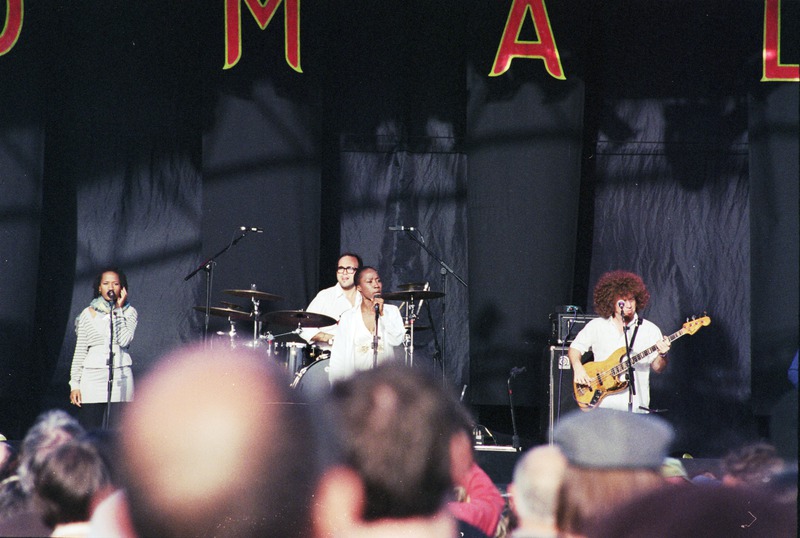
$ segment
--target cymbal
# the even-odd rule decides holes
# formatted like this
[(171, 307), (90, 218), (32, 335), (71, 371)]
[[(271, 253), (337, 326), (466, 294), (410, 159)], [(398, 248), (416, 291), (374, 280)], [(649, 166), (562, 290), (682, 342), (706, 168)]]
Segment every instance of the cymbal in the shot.
[(308, 342), (299, 335), (293, 332), (285, 335), (279, 335), (274, 337), (275, 342), (289, 343), (308, 344)]
[(444, 297), (445, 294), (441, 292), (429, 291), (402, 291), (382, 293), (380, 296), (386, 300), (411, 301), (416, 301), (426, 299), (434, 299)]
[(227, 308), (233, 309), (241, 311), (245, 311), (248, 309), (235, 303), (228, 302), (224, 301), (220, 301), (220, 304)]
[(244, 289), (227, 289), (222, 292), (235, 296), (268, 301), (275, 301), (282, 300), (283, 297), (276, 295), (256, 290)]
[(328, 316), (311, 312), (307, 312), (300, 310), (288, 310), (284, 311), (276, 311), (263, 314), (261, 318), (270, 323), (288, 326), (317, 327), (324, 327), (336, 324), (336, 320)]
[[(230, 319), (241, 320), (252, 320), (253, 318), (252, 314), (244, 311), (230, 308), (214, 307), (209, 307), (209, 314), (215, 316), (226, 317)], [(204, 313), (207, 307), (201, 306), (195, 306), (193, 309)]]
[(407, 283), (401, 284), (397, 286), (400, 291), (424, 291), (427, 284), (419, 282), (420, 283)]

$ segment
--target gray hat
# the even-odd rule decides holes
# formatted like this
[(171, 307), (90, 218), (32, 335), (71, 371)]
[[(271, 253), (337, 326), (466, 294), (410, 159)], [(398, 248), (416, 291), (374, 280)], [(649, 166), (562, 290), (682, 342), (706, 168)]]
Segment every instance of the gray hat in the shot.
[(571, 464), (578, 467), (605, 469), (635, 469), (646, 468), (659, 469), (668, 453), (669, 446), (674, 436), (673, 428), (664, 420), (655, 416), (604, 409), (596, 409), (589, 411), (576, 410), (565, 416), (555, 427), (553, 433), (554, 442), (560, 447)]

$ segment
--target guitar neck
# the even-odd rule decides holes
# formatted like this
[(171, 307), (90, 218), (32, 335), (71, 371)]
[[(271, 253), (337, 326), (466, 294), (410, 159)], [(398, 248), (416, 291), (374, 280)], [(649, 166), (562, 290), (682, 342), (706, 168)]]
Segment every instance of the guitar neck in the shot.
[[(630, 357), (630, 364), (633, 365), (651, 354), (657, 350), (657, 345), (655, 344), (646, 349)], [(681, 329), (670, 335), (667, 338), (670, 343), (687, 333), (685, 328), (681, 328)], [(619, 366), (623, 369), (618, 373), (624, 373), (628, 365), (627, 361), (622, 361)]]

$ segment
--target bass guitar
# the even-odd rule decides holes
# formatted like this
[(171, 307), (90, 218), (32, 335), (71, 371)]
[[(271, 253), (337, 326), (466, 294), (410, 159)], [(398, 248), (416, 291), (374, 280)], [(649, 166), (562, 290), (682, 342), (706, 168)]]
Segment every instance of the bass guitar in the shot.
[[(605, 396), (619, 392), (626, 389), (628, 385), (627, 377), (629, 366), (626, 356), (626, 350), (624, 346), (614, 351), (605, 361), (594, 361), (584, 364), (587, 373), (591, 380), (590, 385), (583, 385), (573, 384), (574, 397), (579, 407), (584, 410), (589, 410), (597, 407)], [(666, 338), (671, 342), (687, 334), (691, 335), (698, 331), (702, 326), (708, 326), (711, 321), (708, 315), (704, 317), (687, 321), (679, 330)], [(630, 361), (631, 366), (653, 353), (657, 351), (657, 346), (653, 345), (646, 349), (631, 356)]]

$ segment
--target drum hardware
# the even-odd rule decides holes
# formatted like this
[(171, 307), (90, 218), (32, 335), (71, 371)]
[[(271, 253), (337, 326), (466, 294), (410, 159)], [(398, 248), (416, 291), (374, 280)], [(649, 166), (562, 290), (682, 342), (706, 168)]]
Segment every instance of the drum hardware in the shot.
[[(430, 291), (428, 283), (413, 283), (401, 285), (406, 290), (394, 292), (382, 293), (381, 296), (384, 300), (396, 300), (403, 301), (406, 309), (404, 323), (406, 330), (406, 334), (403, 342), (405, 354), (405, 361), (408, 366), (414, 367), (414, 341), (415, 323), (417, 319), (417, 312), (421, 309), (425, 299), (433, 299), (443, 297), (445, 293)], [(425, 330), (421, 326), (418, 330)]]
[(321, 358), (300, 370), (295, 376), (291, 383), (290, 387), (298, 392), (306, 401), (315, 402), (322, 400), (328, 393), (331, 387), (329, 379), (329, 358)]
[(257, 289), (256, 284), (251, 284), (249, 289), (227, 289), (222, 292), (239, 297), (245, 297), (250, 299), (252, 304), (253, 336), (253, 347), (256, 347), (261, 324), (260, 317), (259, 306), (261, 300), (272, 301), (282, 300), (283, 298), (279, 296), (261, 291)]

